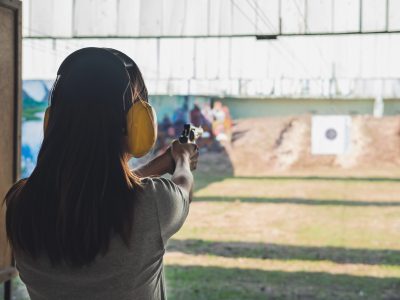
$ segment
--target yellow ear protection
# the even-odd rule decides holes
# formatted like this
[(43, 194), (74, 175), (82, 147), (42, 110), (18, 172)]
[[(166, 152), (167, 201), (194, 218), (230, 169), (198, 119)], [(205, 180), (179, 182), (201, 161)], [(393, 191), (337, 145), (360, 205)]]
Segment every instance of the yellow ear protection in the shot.
[[(143, 95), (132, 95), (133, 90), (132, 84), (136, 79), (132, 77), (135, 71), (141, 73), (133, 60), (123, 53), (117, 50), (108, 48), (97, 48), (92, 47), (81, 49), (73, 53), (66, 58), (61, 65), (57, 73), (57, 79), (53, 86), (54, 91), (56, 89), (58, 81), (62, 80), (64, 72), (66, 72), (70, 66), (76, 62), (76, 58), (88, 55), (97, 55), (104, 56), (104, 59), (110, 59), (110, 54), (116, 63), (123, 64), (125, 76), (127, 82), (125, 90), (121, 91), (122, 98), (120, 102), (126, 115), (126, 122), (122, 129), (127, 139), (128, 150), (130, 154), (137, 158), (141, 157), (148, 153), (155, 144), (157, 136), (157, 121), (155, 112), (151, 105), (148, 103), (147, 92)], [(44, 132), (48, 128), (51, 106), (51, 102), (49, 106), (46, 110), (44, 117)]]
[[(134, 157), (141, 157), (149, 152), (156, 142), (157, 134), (157, 120), (155, 111), (148, 102), (147, 90), (144, 94), (133, 95), (133, 106), (131, 101), (125, 101), (128, 108), (126, 117), (127, 143), (129, 151)], [(111, 52), (119, 58), (123, 62), (131, 80), (130, 83), (132, 83), (134, 78), (133, 69), (139, 70), (137, 66), (133, 60), (125, 54), (117, 50), (109, 48), (104, 48)], [(133, 92), (131, 85), (128, 86)]]

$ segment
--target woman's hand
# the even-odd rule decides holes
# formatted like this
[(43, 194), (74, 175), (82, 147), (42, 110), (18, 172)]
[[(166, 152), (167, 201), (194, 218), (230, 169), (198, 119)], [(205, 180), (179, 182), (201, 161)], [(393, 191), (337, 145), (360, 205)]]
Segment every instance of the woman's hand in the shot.
[(196, 170), (198, 162), (199, 154), (199, 152), (198, 147), (195, 152), (195, 154), (190, 157), (190, 167), (191, 171)]
[(171, 145), (170, 149), (172, 157), (175, 162), (175, 164), (179, 161), (181, 160), (188, 161), (190, 165), (190, 170), (194, 170), (198, 167), (197, 166), (199, 155), (198, 146), (195, 144), (189, 143), (185, 144), (181, 144), (179, 141), (175, 140)]

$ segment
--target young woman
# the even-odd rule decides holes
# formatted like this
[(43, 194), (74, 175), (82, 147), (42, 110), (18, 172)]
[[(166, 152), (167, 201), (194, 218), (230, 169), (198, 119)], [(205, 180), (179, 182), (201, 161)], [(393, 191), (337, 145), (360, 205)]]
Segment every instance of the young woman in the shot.
[[(141, 74), (135, 63), (122, 53), (111, 49), (85, 48), (70, 55), (61, 65), (51, 96), (51, 103), (46, 113), (44, 139), (39, 153), (37, 165), (30, 177), (15, 184), (7, 194), (5, 200), (7, 207), (6, 219), (7, 231), (21, 279), (26, 285), (32, 300), (47, 299), (117, 299), (166, 299), (163, 272), (163, 258), (167, 241), (178, 231), (185, 221), (191, 200), (193, 181), (191, 170), (196, 167), (198, 155), (197, 146), (174, 142), (167, 152), (140, 169), (133, 171), (128, 168), (128, 161), (133, 155), (140, 156), (150, 149), (155, 139), (154, 117), (151, 108), (147, 103), (147, 91)], [(156, 177), (171, 172), (172, 180)]]

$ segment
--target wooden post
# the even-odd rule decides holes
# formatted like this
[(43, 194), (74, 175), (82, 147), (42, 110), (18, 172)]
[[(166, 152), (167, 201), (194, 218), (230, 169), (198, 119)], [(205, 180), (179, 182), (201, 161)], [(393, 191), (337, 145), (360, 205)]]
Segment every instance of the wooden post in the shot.
[[(22, 19), (22, 5), (20, 1), (16, 0), (0, 0), (0, 105), (1, 107), (0, 114), (0, 201), (2, 202), (6, 193), (13, 183), (19, 179), (20, 173), (20, 157), (21, 153), (20, 149), (22, 100), (21, 69)], [(14, 266), (11, 250), (6, 237), (5, 224), (5, 209), (3, 206), (0, 211), (0, 283), (4, 283), (4, 299), (7, 300), (11, 299), (11, 279), (16, 276), (17, 272)]]

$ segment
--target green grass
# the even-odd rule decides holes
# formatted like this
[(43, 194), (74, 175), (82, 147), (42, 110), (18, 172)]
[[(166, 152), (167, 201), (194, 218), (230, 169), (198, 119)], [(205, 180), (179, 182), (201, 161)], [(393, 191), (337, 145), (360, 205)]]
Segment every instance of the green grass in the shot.
[(166, 270), (169, 299), (365, 299), (400, 299), (400, 187), (398, 178), (322, 177), (239, 177), (196, 174), (198, 184), (188, 220), (181, 230), (169, 244), (166, 260)]
[(398, 278), (380, 278), (343, 275), (334, 275), (325, 273), (303, 272), (264, 271), (253, 269), (247, 269), (216, 267), (185, 267), (173, 265), (167, 268), (167, 288), (169, 300), (184, 300), (188, 299), (211, 300), (227, 299), (232, 300), (255, 299), (344, 299), (348, 300), (355, 299), (399, 299), (400, 282)]

